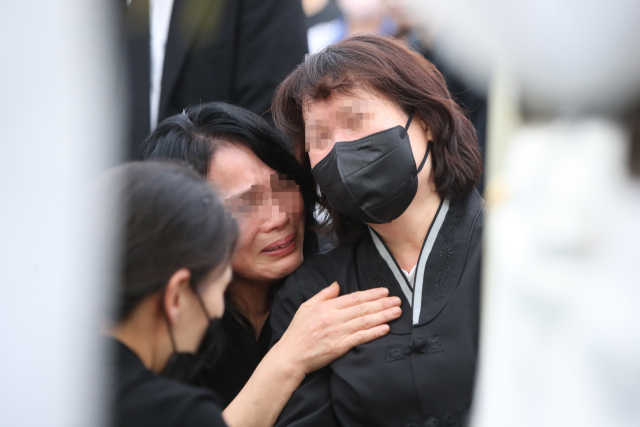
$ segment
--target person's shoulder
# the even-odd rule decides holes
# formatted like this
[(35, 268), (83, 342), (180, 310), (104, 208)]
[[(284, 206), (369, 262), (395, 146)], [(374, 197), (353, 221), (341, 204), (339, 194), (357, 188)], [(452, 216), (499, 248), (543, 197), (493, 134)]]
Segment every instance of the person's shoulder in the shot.
[(344, 262), (354, 254), (357, 247), (358, 243), (353, 243), (351, 244), (341, 245), (333, 248), (326, 252), (315, 254), (305, 259), (303, 263), (297, 271), (304, 268), (321, 268), (326, 266)]
[(356, 244), (337, 247), (328, 252), (314, 255), (306, 259), (301, 266), (286, 279), (283, 286), (276, 293), (271, 313), (271, 326), (273, 330), (272, 345), (279, 340), (289, 325), (300, 305), (334, 282), (342, 283), (346, 281), (345, 277), (348, 272), (353, 270), (354, 256), (356, 248)]
[(163, 390), (162, 395), (159, 395), (158, 404), (164, 405), (168, 408), (173, 407), (173, 413), (176, 418), (177, 425), (186, 425), (194, 427), (206, 426), (213, 427), (221, 427), (226, 426), (222, 416), (221, 400), (215, 393), (207, 389), (194, 386), (159, 376), (156, 376), (157, 380), (154, 386), (157, 390)]
[(358, 243), (342, 245), (324, 253), (314, 255), (305, 259), (301, 266), (286, 279), (283, 286), (278, 291), (276, 295), (276, 299), (284, 297), (298, 299), (302, 302), (310, 298), (328, 286), (337, 281), (340, 284), (346, 281), (346, 277), (352, 272), (355, 264), (355, 256)]
[[(331, 284), (334, 279), (336, 271), (344, 271), (354, 264), (354, 259), (357, 247), (357, 243), (338, 246), (327, 252), (314, 255), (306, 259), (302, 264), (292, 275), (298, 281), (308, 281), (315, 282), (319, 279), (325, 279), (320, 281), (327, 285)], [(329, 279), (331, 282), (326, 283)]]
[(195, 427), (203, 426), (220, 427), (225, 425), (221, 415), (220, 399), (212, 392), (206, 389), (193, 386), (147, 372), (147, 375), (137, 375), (133, 381), (126, 381), (121, 386), (118, 397), (119, 405), (119, 426), (135, 426), (187, 425)]
[(475, 187), (472, 190), (458, 199), (451, 203), (451, 207), (454, 207), (463, 212), (468, 213), (474, 215), (483, 208), (485, 207), (486, 203), (482, 196)]

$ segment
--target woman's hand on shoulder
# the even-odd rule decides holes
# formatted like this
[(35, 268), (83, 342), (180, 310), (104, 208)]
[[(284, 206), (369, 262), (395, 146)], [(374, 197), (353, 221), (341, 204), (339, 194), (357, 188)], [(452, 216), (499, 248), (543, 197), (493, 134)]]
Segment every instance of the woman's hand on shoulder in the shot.
[(388, 297), (388, 289), (380, 288), (352, 293), (339, 297), (339, 285), (335, 282), (301, 305), (281, 339), (273, 348), (306, 375), (327, 365), (354, 347), (381, 337), (388, 333), (390, 328), (386, 323), (400, 317), (401, 313), (400, 305), (402, 301), (397, 297)]

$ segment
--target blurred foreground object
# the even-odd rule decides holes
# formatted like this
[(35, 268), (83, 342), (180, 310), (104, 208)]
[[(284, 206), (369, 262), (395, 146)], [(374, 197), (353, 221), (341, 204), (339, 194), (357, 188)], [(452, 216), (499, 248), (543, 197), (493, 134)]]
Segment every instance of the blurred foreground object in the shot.
[(500, 177), (494, 177), (489, 192), (493, 200), (488, 211), (485, 270), (480, 379), (476, 396), (475, 426), (538, 426), (640, 425), (640, 278), (638, 267), (640, 256), (640, 187), (628, 177), (626, 156), (628, 136), (617, 123), (597, 118), (585, 118), (577, 121), (563, 120), (523, 127), (510, 142)]
[(587, 2), (576, 0), (394, 0), (412, 2), (416, 18), (423, 23), (437, 46), (455, 67), (468, 78), (488, 82), (494, 74), (496, 64), (509, 67), (521, 85), (523, 103), (529, 109), (571, 114), (592, 111), (600, 112), (619, 107), (635, 100), (640, 92), (640, 28), (638, 22), (640, 3), (636, 0), (594, 0)]
[(109, 231), (97, 225), (109, 206), (95, 208), (88, 200), (86, 187), (101, 170), (116, 160), (118, 144), (122, 137), (118, 115), (123, 109), (116, 99), (115, 73), (116, 68), (112, 12), (103, 1), (65, 1), (52, 2), (4, 2), (0, 8), (0, 49), (3, 53), (3, 66), (0, 70), (0, 137), (4, 152), (0, 159), (0, 268), (3, 272), (2, 287), (3, 306), (0, 312), (0, 425), (4, 427), (81, 427), (106, 425), (102, 404), (104, 383), (98, 374), (102, 355), (99, 335), (109, 275), (107, 260)]
[[(455, 67), (469, 78), (489, 85), (489, 121), (487, 155), (487, 223), (480, 367), (472, 426), (585, 426), (597, 425), (640, 426), (640, 245), (640, 183), (629, 166), (637, 167), (638, 143), (639, 113), (625, 122), (626, 111), (640, 100), (640, 2), (629, 0), (582, 2), (572, 1), (432, 0), (414, 2), (415, 10), (432, 33), (435, 47)], [(634, 127), (637, 136), (633, 143), (630, 132)]]

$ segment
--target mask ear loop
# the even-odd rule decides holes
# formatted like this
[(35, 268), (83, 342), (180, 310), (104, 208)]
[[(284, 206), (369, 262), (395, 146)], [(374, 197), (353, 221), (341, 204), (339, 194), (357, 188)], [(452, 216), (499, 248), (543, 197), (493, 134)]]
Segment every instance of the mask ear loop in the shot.
[(202, 298), (200, 294), (195, 287), (191, 287), (202, 308), (206, 317), (209, 322), (212, 320), (211, 316), (210, 316)]
[(167, 324), (169, 335), (170, 341), (172, 346), (172, 350), (174, 354), (177, 353), (177, 347), (175, 342), (175, 338), (173, 332), (173, 328), (166, 311), (164, 305), (164, 297), (166, 294), (166, 288), (164, 294), (163, 292), (163, 297), (160, 301), (161, 308), (165, 321)]
[[(192, 286), (192, 290), (193, 290), (202, 308), (206, 318), (209, 323), (208, 329), (209, 331), (213, 319), (209, 314), (209, 313), (200, 294), (197, 290), (195, 286)], [(203, 347), (204, 342), (201, 342), (199, 346), (199, 347)], [(212, 350), (212, 347), (208, 349), (208, 350), (210, 354)], [(206, 330), (205, 332), (205, 337), (208, 332)], [(208, 355), (207, 358), (211, 357), (211, 354)], [(198, 351), (200, 351), (200, 348), (199, 349)]]
[[(424, 156), (417, 170), (416, 174), (420, 172), (424, 166), (428, 157), (430, 151), (431, 145), (431, 141), (429, 141), (427, 145), (427, 148)], [(402, 138), (404, 138), (408, 133), (408, 129), (410, 126), (413, 117), (415, 113), (415, 109), (412, 109), (409, 115), (409, 117), (403, 133)]]
[(408, 131), (408, 130), (412, 121), (412, 119), (415, 113), (415, 109), (412, 109), (409, 115), (409, 117), (403, 132), (402, 136), (403, 140), (406, 135), (407, 137)]
[(427, 147), (426, 152), (420, 165), (417, 170), (417, 173), (419, 173), (422, 169), (425, 164), (429, 154), (431, 146), (431, 141), (429, 141), (427, 145)]
[[(173, 353), (177, 353), (177, 346), (176, 344), (172, 325), (164, 308), (163, 299), (159, 302), (161, 302), (161, 308), (162, 312), (168, 327), (169, 336), (172, 347)], [(201, 296), (196, 289), (192, 285), (192, 289), (202, 308), (206, 318), (210, 323), (212, 319), (209, 315), (208, 311)]]

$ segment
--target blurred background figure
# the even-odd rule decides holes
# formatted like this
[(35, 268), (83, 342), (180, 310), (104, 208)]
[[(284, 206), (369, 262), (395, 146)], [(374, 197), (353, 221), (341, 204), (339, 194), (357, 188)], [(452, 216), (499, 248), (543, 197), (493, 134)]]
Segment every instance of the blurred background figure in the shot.
[(448, 65), (475, 84), (489, 86), (487, 185), (488, 214), (484, 271), (484, 295), (480, 371), (472, 426), (494, 426), (640, 425), (640, 278), (637, 265), (640, 256), (640, 185), (638, 179), (640, 75), (640, 28), (637, 24), (640, 2), (621, 0), (592, 2), (511, 0), (459, 1), (413, 1), (414, 15), (425, 27), (438, 29), (432, 42)]
[(357, 33), (372, 33), (384, 35), (393, 35), (396, 31), (396, 26), (395, 22), (387, 13), (383, 0), (334, 0), (341, 15), (331, 20), (318, 23), (310, 27), (308, 33), (309, 53), (315, 53), (328, 45), (342, 40), (350, 35)]
[(302, 0), (302, 4), (304, 12), (307, 17), (307, 26), (310, 28), (317, 24), (333, 20), (340, 17), (341, 14), (334, 0)]
[(65, 0), (54, 2), (3, 2), (0, 8), (0, 50), (4, 59), (0, 75), (0, 140), (3, 146), (0, 167), (0, 268), (3, 272), (0, 340), (3, 350), (0, 356), (0, 424), (4, 427), (66, 427), (107, 426), (104, 407), (103, 378), (99, 373), (105, 352), (99, 334), (106, 309), (111, 270), (109, 245), (113, 230), (99, 226), (110, 213), (110, 203), (100, 206), (92, 205), (88, 184), (120, 156), (122, 102), (118, 96), (116, 72), (120, 65), (113, 25), (115, 14), (109, 3), (101, 0), (74, 1)]
[[(264, 114), (269, 109), (272, 95), (277, 85), (300, 63), (307, 52), (306, 23), (300, 0), (120, 0), (123, 17), (123, 27), (129, 56), (130, 130), (129, 156), (136, 159), (141, 142), (159, 122), (189, 106), (212, 101), (225, 101), (241, 106), (259, 114)], [(268, 112), (265, 117), (270, 121)]]

